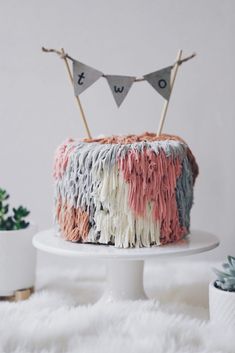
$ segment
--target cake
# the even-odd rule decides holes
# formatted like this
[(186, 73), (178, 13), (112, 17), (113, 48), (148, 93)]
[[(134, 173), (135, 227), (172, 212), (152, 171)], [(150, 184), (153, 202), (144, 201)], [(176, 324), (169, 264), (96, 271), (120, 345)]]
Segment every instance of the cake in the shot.
[(157, 246), (179, 241), (190, 232), (190, 213), (193, 202), (193, 189), (195, 180), (198, 174), (198, 167), (195, 159), (187, 144), (179, 137), (165, 134), (158, 136), (153, 133), (145, 133), (141, 135), (115, 136), (104, 138), (76, 140), (69, 139), (57, 148), (54, 164), (55, 196), (55, 222), (58, 235), (68, 241), (80, 243), (106, 244), (121, 248)]

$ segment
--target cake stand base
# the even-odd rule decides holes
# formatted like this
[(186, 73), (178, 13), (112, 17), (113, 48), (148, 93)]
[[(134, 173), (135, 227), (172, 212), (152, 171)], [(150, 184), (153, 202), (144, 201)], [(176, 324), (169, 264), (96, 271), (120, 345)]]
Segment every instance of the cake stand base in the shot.
[(148, 299), (145, 293), (143, 285), (143, 279), (144, 261), (148, 259), (153, 259), (160, 260), (168, 257), (170, 262), (173, 257), (179, 256), (183, 256), (195, 254), (211, 250), (219, 245), (219, 240), (215, 235), (201, 231), (192, 231), (189, 236), (176, 243), (160, 246), (154, 246), (150, 248), (135, 248), (121, 249), (106, 245), (86, 244), (79, 244), (66, 241), (55, 235), (54, 230), (48, 230), (36, 234), (33, 239), (33, 245), (38, 249), (53, 254), (64, 256), (75, 257), (80, 259), (101, 260), (105, 261), (107, 274), (106, 288), (100, 301), (107, 302), (122, 300), (141, 300)]
[(101, 303), (102, 301), (109, 302), (121, 300), (143, 300), (147, 299), (147, 295), (145, 293), (143, 285), (143, 281), (144, 261), (138, 260), (140, 261), (106, 260), (106, 288), (103, 295), (100, 299)]

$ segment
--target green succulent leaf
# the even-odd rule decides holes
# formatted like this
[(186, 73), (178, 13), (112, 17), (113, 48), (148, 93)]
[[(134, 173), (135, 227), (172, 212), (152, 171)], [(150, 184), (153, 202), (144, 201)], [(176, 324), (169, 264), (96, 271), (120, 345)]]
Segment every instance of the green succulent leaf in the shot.
[(230, 275), (228, 273), (224, 272), (222, 272), (222, 271), (215, 268), (213, 269), (216, 275), (222, 278), (230, 277)]
[(225, 270), (226, 269), (230, 268), (230, 265), (227, 263), (223, 263), (222, 266)]
[(226, 284), (231, 285), (235, 285), (235, 278), (227, 278), (225, 281)]
[(228, 260), (228, 262), (223, 264), (222, 266), (224, 270), (224, 271), (219, 270), (214, 268), (213, 270), (217, 276), (216, 285), (220, 288), (224, 290), (231, 291), (235, 291), (235, 257), (229, 255), (227, 258)]
[(30, 212), (25, 208), (21, 206), (20, 206), (16, 209), (17, 208), (13, 208), (14, 218), (17, 220), (19, 220), (23, 218), (28, 216)]
[(4, 201), (8, 199), (9, 197), (9, 196), (6, 191), (6, 190), (0, 188), (0, 201)]
[(231, 267), (235, 267), (235, 258), (231, 256), (228, 256), (228, 262)]
[(4, 205), (2, 209), (4, 214), (5, 215), (8, 213), (9, 209), (9, 205), (5, 205), (5, 207)]
[(5, 220), (5, 230), (13, 230), (13, 226), (14, 224), (13, 218), (10, 216)]
[(235, 279), (235, 269), (231, 269), (231, 267), (228, 271), (230, 275), (234, 277)]
[(13, 213), (13, 215), (8, 215), (9, 211), (9, 205), (4, 202), (9, 198), (9, 194), (7, 194), (7, 191), (1, 188), (0, 189), (0, 230), (15, 230), (22, 229), (28, 227), (29, 223), (25, 221), (25, 219), (30, 213), (28, 209), (21, 206), (12, 209)]

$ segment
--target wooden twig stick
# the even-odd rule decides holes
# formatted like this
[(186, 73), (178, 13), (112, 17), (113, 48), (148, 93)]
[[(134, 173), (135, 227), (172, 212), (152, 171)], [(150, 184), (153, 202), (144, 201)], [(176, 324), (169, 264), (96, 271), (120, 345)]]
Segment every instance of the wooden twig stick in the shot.
[[(161, 116), (157, 132), (157, 136), (161, 135), (163, 127), (165, 121), (168, 108), (170, 99), (174, 85), (176, 77), (178, 70), (180, 64), (185, 61), (185, 59), (181, 61), (181, 59), (183, 51), (181, 50), (179, 50), (177, 55), (176, 62), (174, 66), (174, 70), (171, 82), (171, 90), (170, 95), (168, 100), (165, 100), (161, 115)], [(193, 57), (195, 56), (193, 53)], [(192, 59), (192, 56), (191, 57)]]
[[(80, 101), (79, 96), (75, 96), (77, 102), (81, 115), (86, 132), (89, 139), (91, 139), (92, 138), (87, 122), (83, 108)], [(73, 81), (73, 77), (66, 57), (64, 49), (62, 47), (61, 51), (63, 60), (64, 60), (69, 77), (73, 87), (74, 84)]]
[(196, 56), (196, 53), (195, 52), (190, 55), (186, 57), (175, 62), (175, 65), (177, 62), (180, 66), (183, 62), (184, 63), (192, 59)]
[(71, 56), (66, 53), (62, 54), (63, 53), (59, 50), (48, 48), (42, 47), (42, 51), (46, 53), (55, 53), (61, 57), (62, 58), (66, 57), (68, 59), (72, 61), (74, 61), (74, 60)]
[[(53, 52), (57, 54), (64, 60), (68, 75), (72, 84), (73, 85), (74, 85), (73, 80), (73, 76), (69, 65), (67, 60), (68, 56), (62, 47), (61, 51), (53, 49), (47, 49), (43, 47), (42, 46), (42, 50), (45, 52)], [(87, 136), (90, 140), (92, 138), (88, 125), (83, 108), (80, 100), (78, 96), (75, 96), (81, 115), (82, 119), (87, 135)]]

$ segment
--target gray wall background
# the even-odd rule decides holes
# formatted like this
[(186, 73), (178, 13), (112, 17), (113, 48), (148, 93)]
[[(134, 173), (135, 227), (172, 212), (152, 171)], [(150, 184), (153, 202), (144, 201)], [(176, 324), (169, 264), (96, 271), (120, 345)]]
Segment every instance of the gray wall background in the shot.
[[(210, 254), (203, 254), (203, 258), (222, 258), (228, 253), (235, 254), (235, 225), (234, 202), (235, 198), (234, 177), (235, 173), (234, 152), (235, 107), (234, 86), (235, 76), (234, 59), (235, 1), (227, 0), (136, 1), (132, 0), (68, 1), (0, 0), (0, 41), (1, 45), (0, 64), (0, 185), (8, 189), (12, 196), (12, 203), (28, 205), (32, 212), (32, 217), (41, 229), (51, 227), (52, 223), (53, 188), (51, 172), (53, 155), (56, 146), (67, 137), (82, 137), (84, 132), (68, 78), (62, 61), (52, 54), (43, 54), (40, 49), (42, 45), (55, 48), (63, 47), (74, 57), (104, 72), (113, 74), (142, 75), (173, 63), (178, 49), (183, 48), (185, 56), (196, 50), (198, 57), (180, 68), (171, 102), (164, 131), (182, 136), (189, 144), (198, 160), (200, 172), (195, 191), (195, 203), (192, 213), (192, 227), (207, 230), (218, 234), (222, 241), (220, 248)], [(101, 79), (81, 96), (93, 136), (101, 134), (130, 133), (140, 133), (144, 131), (156, 131), (163, 103), (163, 99), (146, 83), (134, 85), (120, 109), (118, 111), (105, 79)]]

